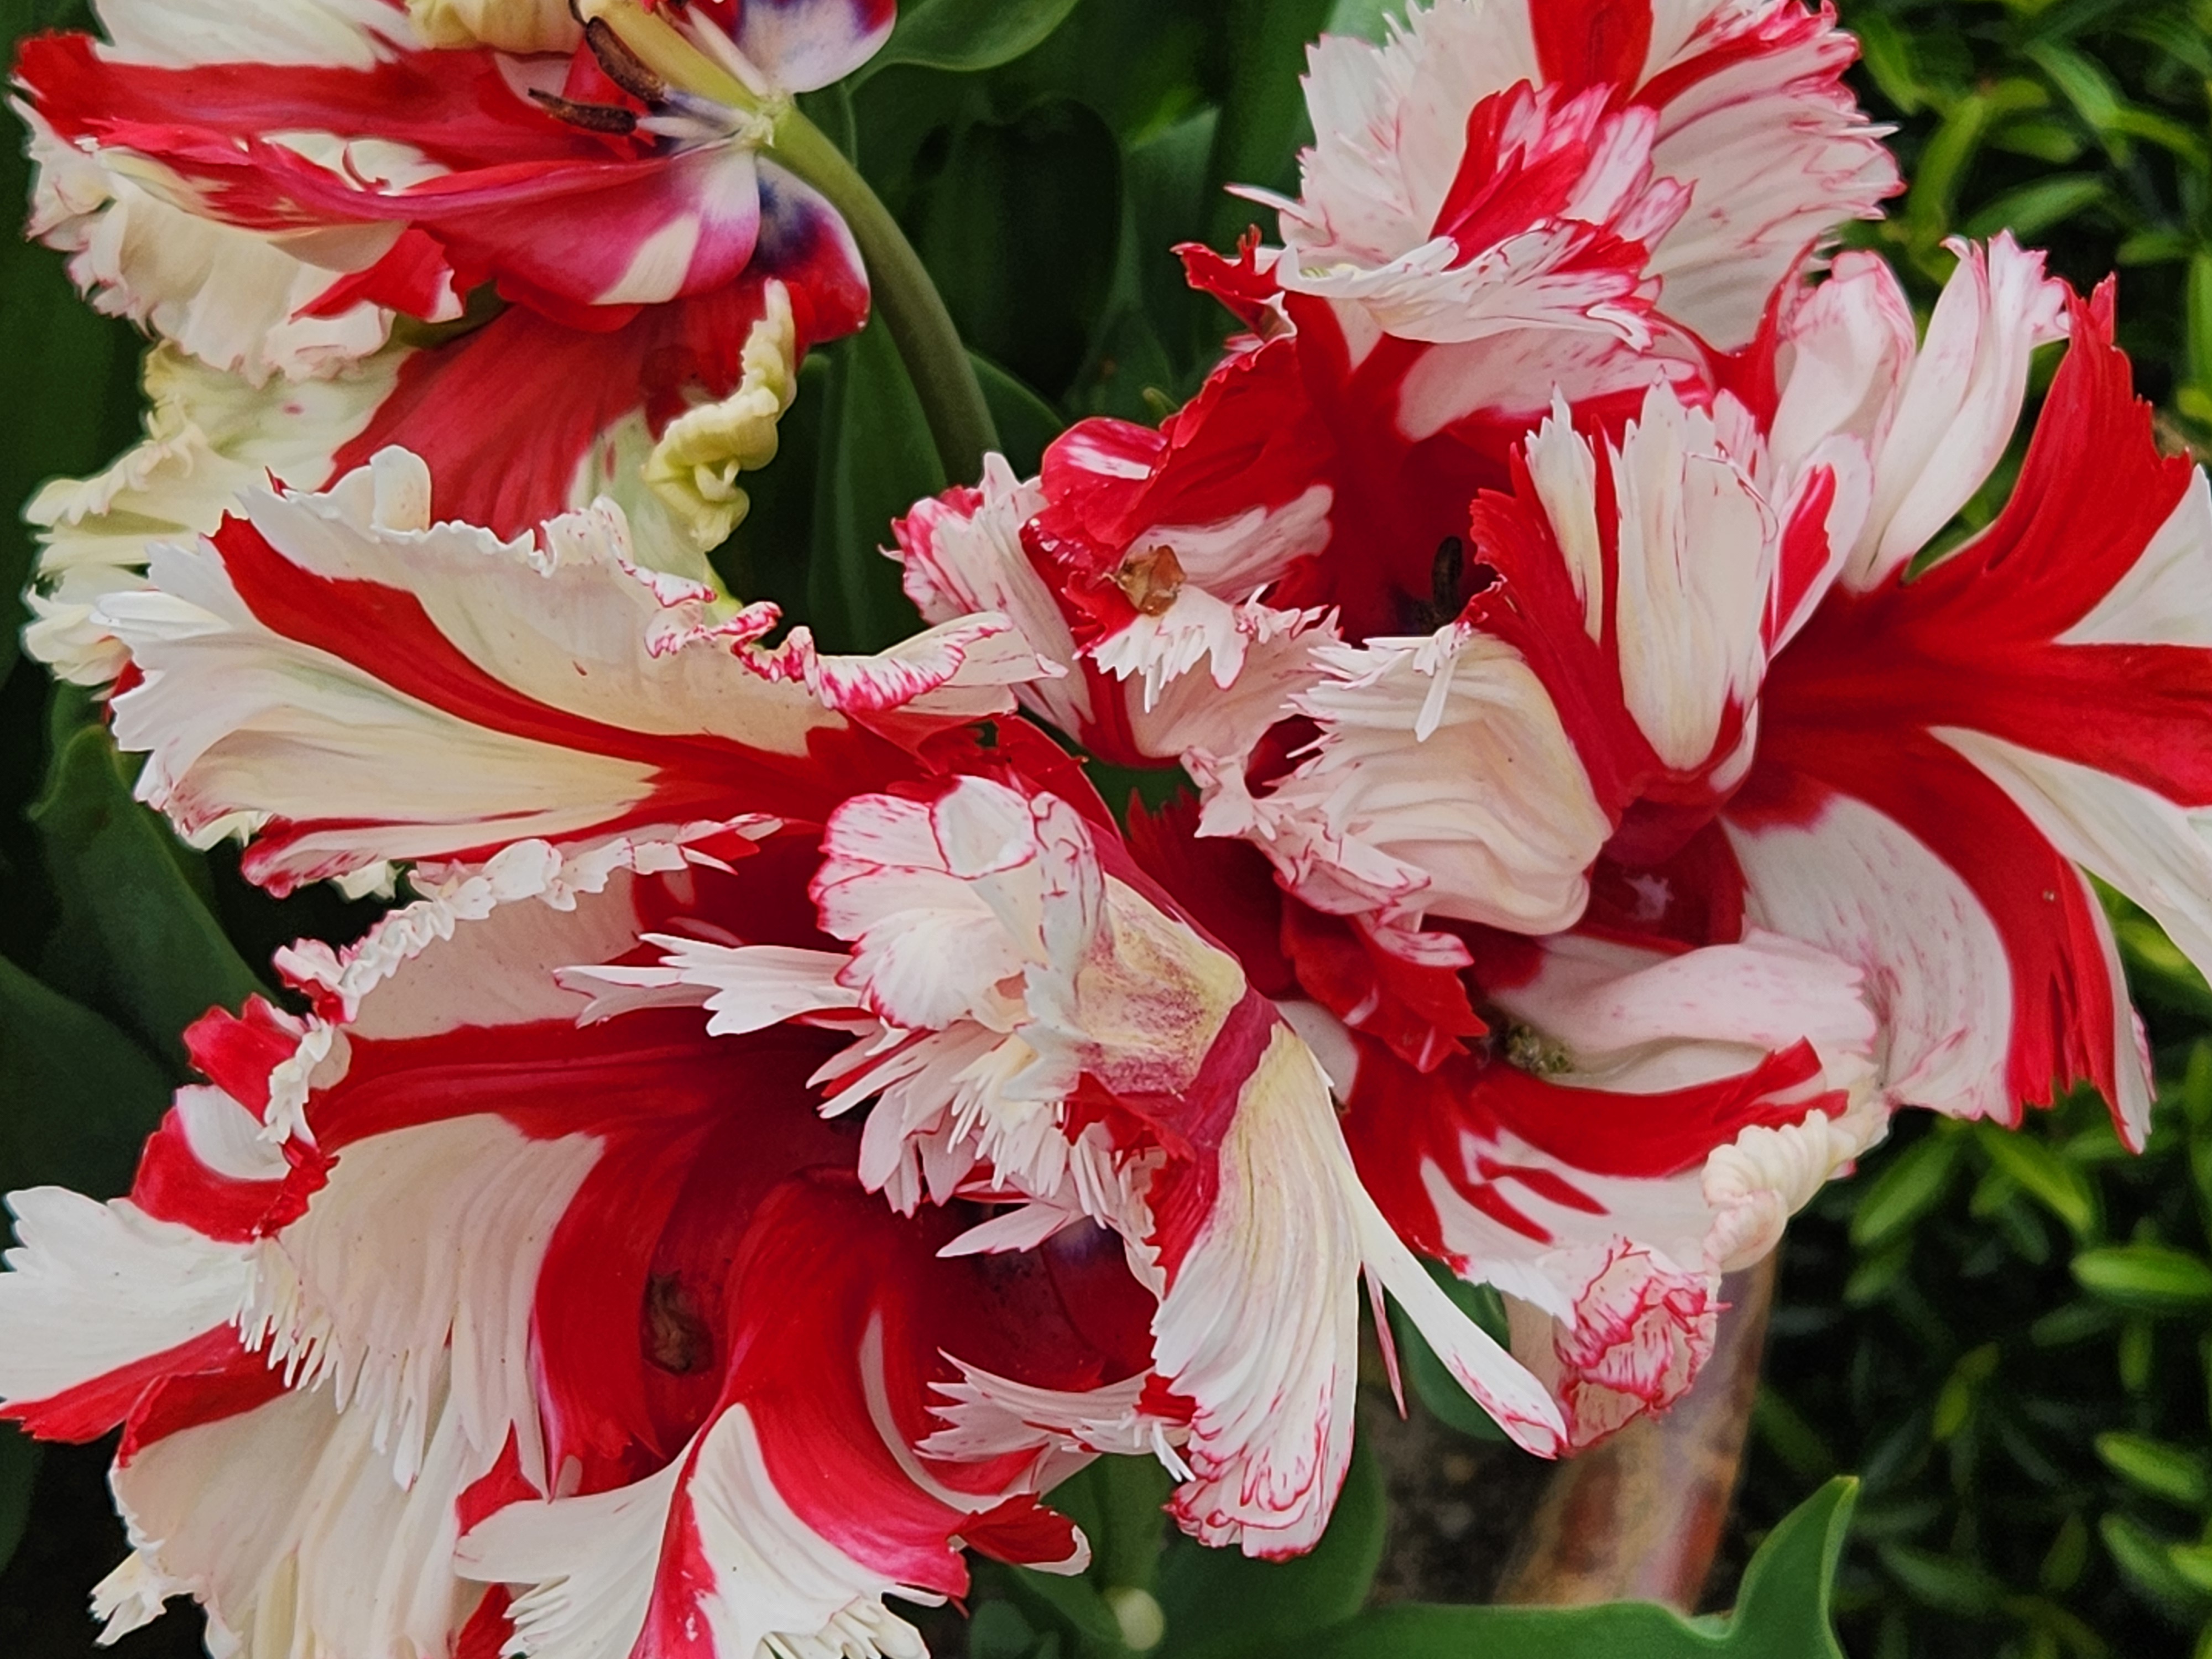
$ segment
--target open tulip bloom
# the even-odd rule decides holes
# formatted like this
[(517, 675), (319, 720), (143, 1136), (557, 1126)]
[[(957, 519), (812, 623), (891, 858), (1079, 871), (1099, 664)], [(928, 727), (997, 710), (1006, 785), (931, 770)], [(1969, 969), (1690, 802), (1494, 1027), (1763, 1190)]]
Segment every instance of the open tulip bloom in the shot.
[[(2094, 877), (2212, 965), (2212, 496), (2187, 459), (2161, 456), (2112, 335), (2112, 289), (2075, 295), (2007, 237), (1969, 246), (1923, 330), (1885, 264), (1832, 241), (1898, 187), (1891, 161), (1839, 82), (1851, 43), (1804, 5), (1437, 0), (1373, 45), (1324, 39), (1305, 82), (1316, 137), (1274, 244), (1184, 256), (1243, 325), (1200, 392), (1159, 428), (1084, 421), (1024, 480), (1000, 459), (886, 531), (927, 629), (876, 655), (840, 655), (720, 588), (705, 561), (767, 459), (805, 347), (860, 324), (868, 285), (840, 210), (775, 158), (787, 96), (849, 72), (892, 21), (865, 0), (629, 4), (106, 0), (106, 40), (35, 40), (17, 66), (42, 171), (34, 222), (96, 300), (155, 331), (149, 439), (102, 479), (51, 489), (33, 649), (108, 695), (143, 796), (195, 842), (237, 835), (252, 880), (412, 890), (358, 943), (282, 952), (286, 1000), (211, 1012), (187, 1034), (195, 1066), (122, 1200), (21, 1191), (0, 1306), (3, 1413), (49, 1438), (122, 1435), (112, 1480), (132, 1552), (95, 1595), (114, 1632), (196, 1596), (219, 1653), (362, 1659), (915, 1655), (920, 1638), (886, 1604), (963, 1595), (965, 1551), (1066, 1572), (1089, 1555), (1051, 1489), (1102, 1455), (1158, 1459), (1185, 1532), (1270, 1559), (1316, 1543), (1349, 1465), (1362, 1306), (1389, 1301), (1521, 1447), (1571, 1453), (1680, 1398), (1712, 1350), (1722, 1285), (1908, 1106), (2003, 1121), (2087, 1082), (2140, 1146), (2151, 1104), (2146, 1055)], [(1951, 528), (2012, 442), (2039, 347), (2066, 342), (2009, 497), (1976, 534)], [(1104, 801), (1069, 746), (1194, 784), (1159, 811)], [(1420, 1258), (1505, 1294), (1510, 1352), (1459, 1310)]]

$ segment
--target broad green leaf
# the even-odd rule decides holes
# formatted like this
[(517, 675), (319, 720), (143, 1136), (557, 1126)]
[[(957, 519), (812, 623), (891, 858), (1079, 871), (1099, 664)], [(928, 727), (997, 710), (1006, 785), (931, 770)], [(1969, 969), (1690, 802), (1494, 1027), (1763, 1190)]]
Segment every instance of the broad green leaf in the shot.
[(210, 910), (204, 871), (157, 816), (132, 799), (115, 746), (102, 726), (78, 727), (58, 748), (44, 794), (31, 811), (63, 913), (50, 956), (53, 981), (108, 1012), (181, 1075), (186, 1063), (181, 1036), (184, 1027), (215, 1006), (234, 1010), (261, 987)]
[(1158, 332), (1180, 380), (1169, 389), (1187, 393), (1218, 358), (1224, 335), (1236, 325), (1217, 299), (1190, 287), (1176, 246), (1201, 234), (1213, 207), (1207, 173), (1218, 125), (1218, 111), (1209, 106), (1129, 148), (1125, 159), (1123, 246), (1116, 275), (1115, 303), (1137, 307)]
[(1938, 1129), (1902, 1153), (1865, 1193), (1853, 1213), (1850, 1227), (1851, 1240), (1862, 1251), (1869, 1251), (1899, 1234), (1942, 1201), (1949, 1188), (1960, 1151), (1957, 1137)]
[(1296, 1651), (1311, 1634), (1352, 1616), (1364, 1605), (1381, 1560), (1388, 1520), (1387, 1493), (1380, 1468), (1370, 1453), (1358, 1448), (1322, 1542), (1308, 1555), (1273, 1563), (1251, 1559), (1231, 1549), (1209, 1549), (1179, 1537), (1169, 1547), (1159, 1566), (1158, 1596), (1166, 1617), (1166, 1636), (1158, 1650), (1158, 1659), (1249, 1659)]
[(139, 1150), (168, 1103), (172, 1085), (161, 1068), (128, 1035), (96, 1013), (40, 982), (5, 957), (0, 957), (0, 1191), (41, 1184), (60, 1185), (104, 1198), (126, 1190)]
[(893, 64), (904, 64), (964, 72), (984, 70), (1006, 64), (1035, 49), (1050, 36), (1073, 9), (1077, 0), (902, 0), (891, 36), (880, 52), (853, 77), (856, 83)]
[(1133, 302), (1118, 310), (1102, 330), (1091, 359), (1066, 401), (1078, 416), (1100, 414), (1155, 425), (1174, 405), (1170, 388), (1176, 383), (1175, 369), (1164, 343), (1146, 313)]
[(1012, 1601), (1030, 1625), (1063, 1635), (1073, 1651), (1101, 1659), (1114, 1659), (1125, 1651), (1119, 1622), (1099, 1587), (1087, 1575), (1070, 1577), (993, 1563), (977, 1563), (975, 1579), (979, 1595)]
[(2093, 1249), (2076, 1256), (2071, 1265), (2075, 1279), (2087, 1290), (2120, 1307), (2154, 1314), (2190, 1312), (2212, 1306), (2212, 1263), (2196, 1255), (2167, 1246), (2146, 1242)]
[(2098, 1205), (2094, 1188), (2081, 1170), (2065, 1162), (2041, 1141), (1982, 1120), (1972, 1126), (1978, 1142), (1990, 1162), (2045, 1207), (2081, 1239), (2093, 1235), (2098, 1224)]
[(1911, 40), (1888, 17), (1875, 11), (1852, 20), (1866, 70), (1883, 96), (1905, 114), (1916, 113), (1922, 106), (1923, 93), (1912, 58)]
[(1012, 1601), (993, 1601), (979, 1604), (966, 1630), (969, 1659), (1030, 1659), (1038, 1647), (1040, 1634)]
[(0, 1424), (0, 1570), (8, 1565), (24, 1535), (41, 1455), (41, 1447), (12, 1424)]
[(1407, 0), (1335, 0), (1322, 32), (1329, 34), (1353, 36), (1379, 45), (1386, 40), (1389, 22), (1394, 20), (1402, 22), (1407, 14)]
[[(1209, 173), (1216, 185), (1243, 185), (1281, 189), (1294, 184), (1294, 159), (1299, 146), (1311, 137), (1300, 78), (1309, 43), (1330, 18), (1334, 0), (1227, 0), (1229, 36), (1237, 43), (1216, 131)], [(1215, 198), (1212, 241), (1227, 246), (1251, 219), (1254, 210), (1250, 203), (1224, 195)]]
[(988, 77), (998, 115), (1018, 111), (1030, 102), (1060, 97), (1074, 98), (1098, 113), (1124, 145), (1133, 148), (1202, 106), (1218, 76), (1227, 15), (1225, 7), (1183, 0), (1083, 0), (1043, 46)]
[(1395, 1605), (1371, 1610), (1296, 1645), (1278, 1644), (1273, 1653), (1316, 1659), (1844, 1659), (1831, 1624), (1831, 1592), (1857, 1489), (1855, 1480), (1834, 1480), (1780, 1523), (1760, 1547), (1747, 1570), (1736, 1607), (1729, 1616), (1687, 1620), (1652, 1603), (1620, 1603), (1575, 1608)]
[(1121, 213), (1121, 160), (1114, 136), (1095, 111), (1060, 97), (1031, 105), (1011, 120), (974, 119), (956, 128), (936, 165), (921, 167), (902, 218), (966, 345), (1032, 386), (1057, 398), (1080, 368), (1113, 283)]
[(2142, 1491), (2191, 1510), (2203, 1506), (2208, 1494), (2207, 1468), (2203, 1458), (2184, 1448), (2136, 1434), (2112, 1431), (2097, 1436), (2094, 1443), (2099, 1456), (2116, 1474)]
[[(1474, 1437), (1487, 1440), (1504, 1440), (1504, 1433), (1449, 1372), (1412, 1322), (1393, 1304), (1390, 1324), (1404, 1379), (1430, 1413), (1453, 1429)], [(1455, 1304), (1501, 1345), (1508, 1340), (1504, 1304), (1493, 1287), (1467, 1284), (1443, 1263), (1425, 1260), (1424, 1267)]]
[(881, 550), (895, 544), (890, 524), (919, 500), (942, 491), (945, 483), (933, 439), (889, 331), (878, 318), (838, 347), (823, 407), (820, 459), (817, 469), (807, 614), (823, 649), (837, 652), (878, 651), (914, 630), (917, 619), (901, 590), (898, 564)]
[(1038, 471), (1044, 450), (1066, 425), (1054, 409), (1034, 391), (983, 356), (971, 352), (970, 357), (1000, 438), (1002, 451), (1018, 477), (1032, 477)]
[(1092, 1548), (1092, 1562), (1088, 1576), (1102, 1588), (1152, 1589), (1167, 1525), (1164, 1509), (1174, 1483), (1155, 1458), (1132, 1456), (1103, 1456), (1052, 1490), (1048, 1502), (1082, 1529)]

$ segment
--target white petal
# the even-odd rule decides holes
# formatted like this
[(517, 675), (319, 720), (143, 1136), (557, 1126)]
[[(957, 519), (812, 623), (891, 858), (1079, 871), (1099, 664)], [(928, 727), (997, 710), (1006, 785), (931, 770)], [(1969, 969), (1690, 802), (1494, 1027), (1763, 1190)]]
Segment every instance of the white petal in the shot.
[(454, 1572), (455, 1505), (463, 1489), (489, 1469), (497, 1450), (471, 1444), (450, 1407), (437, 1413), (420, 1476), (404, 1486), (374, 1445), (374, 1429), (366, 1413), (337, 1411), (327, 1392), (290, 1392), (254, 1409), (187, 1428), (149, 1443), (112, 1476), (117, 1501), (127, 1521), (134, 1556), (94, 1592), (95, 1610), (119, 1617), (110, 1637), (141, 1621), (154, 1596), (190, 1592), (208, 1605), (210, 1651), (275, 1656), (343, 1653), (368, 1659), (404, 1659), (448, 1651), (479, 1595)]
[(2006, 1064), (2014, 1021), (2012, 969), (2002, 939), (1984, 907), (1960, 876), (1895, 821), (1850, 797), (1831, 796), (1808, 823), (1746, 826), (1723, 819), (1747, 884), (1747, 918), (1758, 926), (1814, 945), (1863, 969), (1866, 994), (1879, 1020), (1881, 1085), (1892, 1099), (1962, 1115), (2013, 1121), (2015, 1107), (2007, 1082)]
[(21, 1243), (4, 1255), (9, 1272), (0, 1275), (0, 1323), (11, 1339), (0, 1347), (0, 1397), (15, 1404), (46, 1399), (228, 1325), (245, 1303), (250, 1282), (251, 1245), (220, 1243), (181, 1224), (150, 1218), (126, 1199), (104, 1205), (62, 1188), (24, 1189), (7, 1195)]

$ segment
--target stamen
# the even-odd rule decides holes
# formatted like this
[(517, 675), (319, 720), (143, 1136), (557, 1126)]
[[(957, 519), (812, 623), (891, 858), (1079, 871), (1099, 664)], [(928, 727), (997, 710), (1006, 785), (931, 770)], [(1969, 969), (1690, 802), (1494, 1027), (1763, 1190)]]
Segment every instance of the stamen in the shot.
[(1433, 557), (1431, 568), (1431, 602), (1437, 614), (1447, 618), (1459, 609), (1457, 592), (1463, 574), (1464, 544), (1461, 538), (1449, 535), (1441, 541)]
[(529, 96), (560, 121), (587, 131), (628, 136), (636, 130), (638, 118), (635, 112), (619, 106), (571, 100), (533, 88), (527, 89)]
[(1117, 570), (1114, 580), (1138, 612), (1149, 617), (1162, 616), (1172, 606), (1184, 581), (1184, 573), (1172, 549), (1164, 544), (1130, 554)]
[(585, 23), (585, 40), (605, 74), (621, 88), (649, 106), (658, 105), (667, 96), (667, 82), (640, 58), (603, 18), (595, 16)]
[(647, 1359), (661, 1370), (679, 1376), (705, 1368), (714, 1358), (714, 1340), (696, 1303), (676, 1275), (650, 1274), (644, 1311), (644, 1336)]

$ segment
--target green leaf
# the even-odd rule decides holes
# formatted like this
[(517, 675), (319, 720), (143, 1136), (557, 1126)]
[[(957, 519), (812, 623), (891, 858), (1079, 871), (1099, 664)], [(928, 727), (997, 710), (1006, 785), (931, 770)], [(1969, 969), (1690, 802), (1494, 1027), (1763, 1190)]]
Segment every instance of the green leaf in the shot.
[[(2122, 951), (2130, 986), (2147, 999), (2202, 1021), (2212, 1021), (2212, 992), (2201, 972), (2171, 941), (2156, 922), (2131, 903), (2114, 894), (2107, 901), (2107, 910)], [(2212, 258), (2200, 253), (2192, 260), (2188, 279), (2186, 316), (2189, 326), (2186, 371), (2202, 386), (2212, 386)]]
[(2148, 1313), (2181, 1313), (2212, 1307), (2212, 1263), (2193, 1254), (2160, 1244), (2136, 1243), (2089, 1250), (2076, 1256), (2071, 1265), (2075, 1278), (2086, 1290), (2117, 1305)]
[(2020, 239), (2032, 238), (2100, 200), (2106, 191), (2106, 180), (2089, 174), (2060, 174), (2036, 180), (1995, 198), (1968, 217), (1962, 228), (1971, 238), (1987, 238), (2002, 229), (2009, 229)]
[(27, 1526), (42, 1448), (12, 1424), (0, 1424), (0, 1569), (5, 1569), (21, 1542)]
[(1241, 1659), (1293, 1651), (1313, 1633), (1351, 1617), (1364, 1605), (1381, 1560), (1388, 1520), (1387, 1492), (1380, 1468), (1364, 1448), (1358, 1448), (1322, 1541), (1310, 1554), (1275, 1563), (1251, 1559), (1231, 1549), (1210, 1549), (1179, 1537), (1168, 1547), (1160, 1564), (1158, 1595), (1166, 1618), (1166, 1638), (1158, 1650), (1158, 1659)]
[(1045, 41), (1074, 9), (1076, 0), (902, 0), (892, 33), (884, 47), (852, 79), (855, 85), (892, 64), (903, 64), (964, 72), (987, 70), (1023, 56)]
[(1028, 1659), (1037, 1649), (1039, 1634), (1013, 1603), (1005, 1601), (991, 1601), (979, 1604), (967, 1628), (969, 1659)]
[(0, 1191), (40, 1184), (61, 1185), (104, 1198), (126, 1189), (139, 1150), (168, 1103), (172, 1086), (162, 1068), (117, 1026), (0, 957)]
[(1959, 1142), (1956, 1136), (1937, 1130), (1905, 1151), (1875, 1182), (1859, 1200), (1850, 1223), (1850, 1240), (1863, 1251), (1870, 1251), (1903, 1231), (1942, 1201), (1948, 1189), (1957, 1162)]
[(1762, 1384), (1754, 1399), (1751, 1418), (1752, 1432), (1796, 1475), (1805, 1480), (1822, 1480), (1835, 1471), (1836, 1457), (1814, 1425), (1772, 1387)]
[(2099, 1456), (2113, 1472), (2131, 1485), (2152, 1495), (2190, 1509), (2201, 1507), (2208, 1496), (2207, 1468), (2203, 1458), (2184, 1448), (2136, 1434), (2110, 1431), (2096, 1437), (2094, 1443)]
[(807, 613), (823, 649), (837, 652), (878, 651), (914, 630), (917, 621), (901, 589), (898, 564), (881, 551), (894, 543), (890, 523), (921, 498), (939, 493), (946, 485), (929, 428), (887, 327), (872, 319), (862, 332), (839, 344), (823, 405), (821, 453), (817, 470)]
[(2202, 173), (2208, 164), (2208, 149), (2204, 140), (2190, 127), (2151, 111), (2125, 105), (2118, 111), (2113, 124), (2118, 132), (2146, 141), (2170, 152), (2181, 163)]
[(1395, 1605), (1370, 1611), (1279, 1653), (1326, 1659), (1844, 1659), (1831, 1624), (1831, 1590), (1858, 1486), (1847, 1477), (1832, 1481), (1774, 1528), (1747, 1568), (1735, 1611), (1724, 1618), (1687, 1620), (1656, 1604), (1621, 1603), (1574, 1608)]
[(1099, 1588), (1087, 1576), (1070, 1577), (992, 1563), (977, 1563), (975, 1577), (979, 1594), (998, 1593), (999, 1600), (1011, 1599), (1032, 1625), (1066, 1632), (1076, 1651), (1106, 1658), (1123, 1653), (1120, 1623)]
[(2035, 159), (2051, 166), (2065, 166), (2075, 161), (2086, 147), (2077, 125), (2070, 118), (2053, 113), (2033, 113), (2011, 118), (1990, 130), (1986, 141), (1992, 148)]
[(1959, 187), (1978, 150), (1991, 113), (1988, 97), (1973, 94), (1958, 100), (1924, 148), (1906, 200), (1905, 217), (1917, 254), (1925, 262), (1939, 258), (1938, 242), (1948, 233)]
[(902, 217), (966, 345), (1030, 385), (1057, 397), (1080, 368), (1112, 287), (1121, 216), (1121, 155), (1113, 134), (1096, 112), (1069, 98), (1052, 98), (1031, 104), (1011, 120), (977, 119), (957, 126), (936, 164), (918, 169), (914, 194)]
[(1386, 40), (1389, 20), (1404, 21), (1407, 12), (1406, 0), (1336, 0), (1322, 33), (1352, 36), (1379, 45)]
[(1884, 1543), (1876, 1548), (1884, 1569), (1916, 1600), (1944, 1612), (1964, 1618), (1985, 1618), (1997, 1612), (2006, 1596), (2003, 1584), (1970, 1563), (1898, 1543)]
[(2212, 1545), (2180, 1543), (2170, 1546), (2166, 1553), (2166, 1560), (2171, 1568), (2194, 1589), (2212, 1595)]
[(2126, 1516), (2112, 1513), (2101, 1517), (2097, 1529), (2108, 1553), (2123, 1575), (2153, 1601), (2175, 1613), (2203, 1607), (2203, 1595), (2174, 1562), (2172, 1540), (2163, 1539)]
[[(1450, 1373), (1408, 1318), (1393, 1304), (1390, 1323), (1404, 1377), (1427, 1411), (1453, 1429), (1478, 1439), (1503, 1441), (1505, 1434)], [(1504, 1304), (1494, 1287), (1466, 1284), (1443, 1263), (1425, 1260), (1423, 1264), (1431, 1278), (1459, 1308), (1501, 1345), (1508, 1341)]]
[(2128, 149), (2120, 120), (2124, 100), (2107, 72), (2095, 59), (2056, 40), (2045, 39), (2029, 46), (2027, 54), (2106, 147), (2116, 161), (2125, 161)]
[(1082, 1529), (1093, 1551), (1089, 1577), (1103, 1588), (1152, 1589), (1167, 1527), (1164, 1510), (1173, 1482), (1155, 1458), (1132, 1456), (1103, 1456), (1052, 1490), (1048, 1501)]
[(799, 112), (811, 121), (848, 161), (857, 159), (857, 137), (855, 118), (849, 83), (841, 82), (820, 89), (799, 94), (795, 100)]
[(1117, 310), (1103, 327), (1090, 364), (1068, 396), (1069, 407), (1079, 415), (1101, 414), (1150, 424), (1157, 423), (1164, 410), (1158, 404), (1168, 398), (1167, 389), (1175, 384), (1175, 371), (1164, 343), (1144, 308), (1132, 302)]
[(2028, 1135), (1982, 1120), (1972, 1126), (1976, 1139), (1990, 1162), (2057, 1217), (2078, 1239), (2091, 1237), (2098, 1226), (2098, 1206), (2095, 1190), (2081, 1170), (2058, 1157), (2047, 1145)]
[[(2185, 319), (2189, 373), (2199, 387), (2212, 392), (2212, 252), (2200, 250), (2190, 260), (2185, 301)], [(2179, 962), (2179, 966), (2164, 963), (2177, 979), (2187, 974), (2201, 985), (2202, 976), (2168, 941), (2166, 948)]]
[(1166, 345), (1176, 377), (1170, 389), (1188, 392), (1192, 375), (1203, 374), (1217, 359), (1231, 320), (1216, 299), (1191, 287), (1175, 247), (1200, 232), (1214, 206), (1209, 169), (1218, 127), (1218, 110), (1208, 106), (1129, 148), (1125, 156), (1124, 194), (1127, 210), (1116, 276), (1115, 303), (1139, 307)]
[[(1300, 78), (1309, 43), (1334, 11), (1334, 0), (1228, 0), (1227, 31), (1236, 46), (1214, 139), (1209, 173), (1216, 186), (1238, 184), (1284, 189), (1293, 183), (1296, 150), (1311, 136)], [(1254, 216), (1254, 207), (1247, 201), (1221, 194), (1214, 198), (1211, 240), (1220, 246), (1231, 243)]]
[(178, 843), (161, 818), (132, 799), (120, 758), (104, 726), (87, 724), (69, 735), (58, 749), (43, 796), (30, 811), (63, 911), (46, 972), (51, 980), (113, 1016), (182, 1076), (187, 1064), (180, 1035), (185, 1026), (215, 1006), (234, 1010), (261, 988), (211, 913), (199, 857)]
[(1002, 452), (1018, 476), (1027, 477), (1038, 472), (1043, 451), (1066, 425), (1048, 403), (1024, 384), (983, 356), (971, 352), (970, 356), (1000, 437)]

